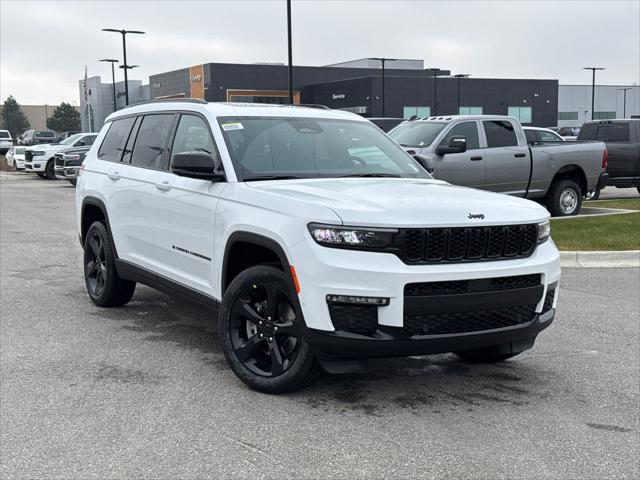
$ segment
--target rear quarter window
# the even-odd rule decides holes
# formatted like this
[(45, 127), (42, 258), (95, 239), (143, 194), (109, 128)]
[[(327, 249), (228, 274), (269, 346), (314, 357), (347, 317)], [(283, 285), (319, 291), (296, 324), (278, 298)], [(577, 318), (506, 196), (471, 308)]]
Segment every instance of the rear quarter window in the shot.
[(98, 151), (97, 158), (101, 160), (116, 162), (120, 162), (125, 144), (129, 136), (135, 117), (127, 117), (129, 118), (119, 119), (112, 121), (108, 131)]

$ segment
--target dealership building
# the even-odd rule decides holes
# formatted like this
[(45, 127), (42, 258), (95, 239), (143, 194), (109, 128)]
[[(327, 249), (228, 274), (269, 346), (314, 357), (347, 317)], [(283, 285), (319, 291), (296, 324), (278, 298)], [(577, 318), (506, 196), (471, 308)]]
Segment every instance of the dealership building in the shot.
[[(462, 114), (496, 114), (517, 117), (524, 125), (543, 126), (578, 126), (591, 118), (591, 85), (560, 85), (555, 79), (494, 79), (452, 75), (450, 70), (424, 67), (424, 61), (408, 59), (386, 60), (383, 76), (380, 59), (362, 59), (323, 66), (293, 66), (294, 104), (317, 104), (356, 113), (366, 117), (402, 117)], [(198, 98), (213, 102), (288, 103), (288, 69), (286, 65), (262, 63), (252, 64), (208, 63), (150, 76), (148, 86), (140, 81), (129, 81), (130, 103), (159, 98)], [(596, 86), (595, 118), (627, 118), (640, 115), (640, 87)], [(113, 109), (111, 84), (102, 83), (99, 76), (88, 78), (89, 92), (88, 102), (84, 101), (83, 79), (79, 82), (83, 129), (91, 123), (93, 129), (98, 128)], [(117, 84), (117, 109), (123, 107), (123, 81)], [(627, 88), (625, 102), (622, 88)]]

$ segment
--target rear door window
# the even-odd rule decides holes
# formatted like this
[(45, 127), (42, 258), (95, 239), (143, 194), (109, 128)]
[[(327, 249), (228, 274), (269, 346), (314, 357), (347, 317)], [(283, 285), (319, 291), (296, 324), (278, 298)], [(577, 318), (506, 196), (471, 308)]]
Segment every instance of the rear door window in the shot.
[(488, 148), (504, 147), (509, 146), (518, 146), (517, 138), (513, 124), (508, 121), (495, 120), (493, 121), (482, 121), (483, 124), (487, 141)]
[(534, 143), (538, 141), (536, 131), (534, 130), (525, 130), (525, 134), (527, 142), (530, 144)]
[(135, 117), (130, 117), (112, 121), (111, 125), (101, 145), (97, 155), (97, 159), (114, 162), (120, 162), (122, 155), (125, 143), (128, 137), (135, 119)]
[(137, 133), (130, 161), (131, 165), (145, 168), (158, 169), (162, 168), (167, 146), (167, 140), (171, 132), (175, 115), (173, 114), (155, 114), (144, 116)]

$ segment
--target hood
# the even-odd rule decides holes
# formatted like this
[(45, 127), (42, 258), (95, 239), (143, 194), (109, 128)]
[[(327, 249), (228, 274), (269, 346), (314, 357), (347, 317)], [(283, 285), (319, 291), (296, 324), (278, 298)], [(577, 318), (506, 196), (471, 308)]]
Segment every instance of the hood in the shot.
[(245, 183), (249, 187), (293, 200), (316, 204), (330, 208), (340, 217), (345, 225), (405, 227), (498, 225), (539, 222), (549, 218), (549, 213), (543, 207), (531, 201), (496, 193), (456, 186), (438, 180), (394, 178), (349, 178), (345, 179), (321, 179), (251, 182)]
[(62, 145), (58, 144), (53, 143), (55, 144), (35, 144), (27, 148), (27, 150), (57, 150), (65, 148), (70, 148), (66, 145)]

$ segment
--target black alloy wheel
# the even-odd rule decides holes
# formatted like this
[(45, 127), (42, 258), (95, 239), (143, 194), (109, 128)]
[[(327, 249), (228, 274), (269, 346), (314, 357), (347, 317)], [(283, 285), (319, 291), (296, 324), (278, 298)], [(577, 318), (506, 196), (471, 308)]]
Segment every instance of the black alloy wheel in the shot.
[(255, 390), (268, 393), (282, 393), (299, 389), (313, 382), (320, 375), (321, 370), (314, 353), (304, 337), (304, 320), (295, 301), (295, 293), (288, 277), (283, 270), (271, 265), (258, 265), (248, 268), (236, 276), (225, 291), (222, 302), (219, 319), (219, 331), (226, 360), (233, 371), (246, 385)]
[(90, 248), (85, 252), (85, 269), (87, 284), (91, 294), (96, 297), (100, 297), (104, 290), (106, 284), (107, 272), (106, 255), (104, 242), (99, 232), (94, 231), (87, 241)]
[(294, 362), (299, 350), (300, 340), (300, 333), (295, 322), (296, 316), (295, 311), (287, 299), (287, 294), (278, 285), (267, 283), (254, 283), (245, 287), (236, 298), (231, 310), (229, 321), (231, 342), (236, 356), (248, 370), (258, 375), (269, 377), (282, 375)]

